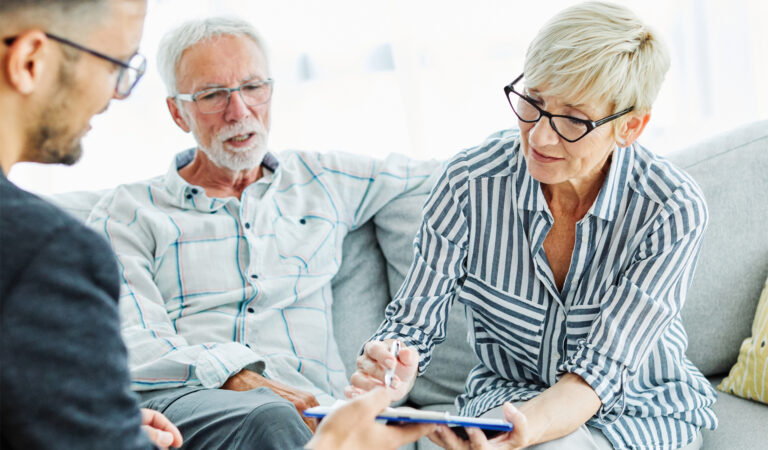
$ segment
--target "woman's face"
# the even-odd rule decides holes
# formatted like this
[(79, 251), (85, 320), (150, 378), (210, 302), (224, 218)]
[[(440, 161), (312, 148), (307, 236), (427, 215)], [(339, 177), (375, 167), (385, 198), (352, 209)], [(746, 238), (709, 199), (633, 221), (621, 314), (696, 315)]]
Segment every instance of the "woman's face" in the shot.
[[(549, 119), (543, 116), (535, 124), (519, 121), (522, 149), (531, 175), (542, 184), (553, 185), (568, 182), (582, 183), (597, 179), (615, 147), (615, 140), (612, 123), (598, 127), (576, 142), (571, 143), (563, 139), (552, 129)], [(522, 92), (533, 100), (541, 108), (553, 114), (570, 116), (595, 121), (612, 114), (607, 105), (589, 103), (573, 105), (565, 99), (544, 95), (534, 89), (526, 89)]]

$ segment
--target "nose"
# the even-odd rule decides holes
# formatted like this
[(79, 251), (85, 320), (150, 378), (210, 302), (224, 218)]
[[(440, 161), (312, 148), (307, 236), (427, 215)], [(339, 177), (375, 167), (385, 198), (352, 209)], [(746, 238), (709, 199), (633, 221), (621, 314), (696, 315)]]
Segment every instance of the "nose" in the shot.
[(239, 90), (230, 94), (229, 104), (225, 110), (225, 114), (224, 118), (229, 122), (236, 122), (245, 117), (252, 114), (250, 108), (243, 100)]
[(559, 142), (559, 137), (552, 127), (550, 121), (547, 117), (542, 116), (529, 131), (529, 142), (535, 147), (543, 147), (549, 145), (555, 145)]

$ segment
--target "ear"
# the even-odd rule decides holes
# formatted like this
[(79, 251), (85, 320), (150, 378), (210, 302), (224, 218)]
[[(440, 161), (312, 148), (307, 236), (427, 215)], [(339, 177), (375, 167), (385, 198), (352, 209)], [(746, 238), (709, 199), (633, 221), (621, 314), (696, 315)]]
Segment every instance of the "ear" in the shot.
[(639, 138), (650, 119), (650, 112), (648, 112), (643, 115), (632, 115), (623, 122), (617, 133), (617, 143), (622, 147), (628, 147), (634, 143)]
[(46, 45), (49, 41), (43, 32), (39, 30), (30, 30), (16, 36), (12, 44), (8, 46), (3, 67), (10, 85), (22, 95), (30, 95), (43, 82), (45, 73), (50, 65), (46, 58)]
[(192, 130), (187, 123), (175, 99), (171, 97), (166, 97), (166, 103), (170, 113), (174, 121), (184, 132), (188, 133)]

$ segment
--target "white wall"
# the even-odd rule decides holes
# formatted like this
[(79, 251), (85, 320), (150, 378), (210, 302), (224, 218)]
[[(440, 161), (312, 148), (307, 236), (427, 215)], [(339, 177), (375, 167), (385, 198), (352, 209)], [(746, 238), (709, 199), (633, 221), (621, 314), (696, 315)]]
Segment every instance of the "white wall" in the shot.
[[(395, 151), (421, 158), (445, 158), (500, 129), (516, 125), (501, 88), (521, 72), (525, 48), (537, 30), (552, 14), (575, 1), (566, 0), (531, 2), (504, 0), (447, 1), (429, 0), (259, 0), (151, 0), (142, 47), (150, 62), (147, 74), (128, 101), (113, 102), (107, 114), (93, 118), (93, 129), (84, 140), (85, 155), (73, 168), (20, 164), (11, 171), (11, 179), (25, 188), (42, 193), (104, 188), (164, 173), (175, 153), (195, 143), (174, 126), (164, 106), (165, 92), (154, 67), (156, 48), (162, 34), (175, 24), (190, 18), (222, 13), (235, 14), (252, 21), (263, 34), (269, 48), (276, 89), (273, 100), (271, 146), (276, 151), (284, 149), (341, 150), (379, 156)], [(663, 34), (671, 48), (673, 64), (641, 142), (662, 155), (738, 125), (768, 117), (768, 35), (762, 29), (768, 19), (768, 2), (757, 0), (648, 0), (624, 2)]]

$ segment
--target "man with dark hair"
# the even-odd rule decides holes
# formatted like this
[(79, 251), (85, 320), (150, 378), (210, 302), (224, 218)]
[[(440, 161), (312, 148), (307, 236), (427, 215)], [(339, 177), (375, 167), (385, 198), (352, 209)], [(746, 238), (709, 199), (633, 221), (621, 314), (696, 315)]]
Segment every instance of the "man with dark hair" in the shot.
[(0, 167), (0, 295), (2, 344), (0, 348), (0, 397), (2, 401), (0, 448), (116, 448), (125, 449), (178, 446), (182, 443), (180, 432), (160, 412), (140, 410), (130, 390), (125, 348), (120, 336), (117, 304), (119, 281), (113, 256), (105, 240), (57, 208), (9, 182), (5, 176), (16, 162), (30, 162), (74, 164), (81, 152), (80, 140), (90, 127), (90, 117), (106, 109), (111, 98), (125, 98), (144, 72), (143, 58), (136, 53), (146, 9), (146, 0), (36, 1), (2, 0), (0, 7)]

